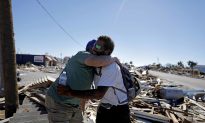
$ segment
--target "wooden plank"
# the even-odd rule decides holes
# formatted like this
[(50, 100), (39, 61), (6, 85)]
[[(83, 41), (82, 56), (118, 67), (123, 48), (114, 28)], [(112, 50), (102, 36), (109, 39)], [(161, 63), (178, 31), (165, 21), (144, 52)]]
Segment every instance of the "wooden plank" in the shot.
[(187, 110), (187, 105), (185, 104), (182, 105), (182, 110), (185, 111)]
[(0, 121), (0, 123), (9, 123), (9, 120), (14, 117), (10, 117), (8, 118), (7, 118), (3, 120)]
[(180, 113), (176, 112), (175, 113), (182, 121), (182, 123), (193, 123), (194, 122), (192, 118), (190, 117), (185, 116)]
[(149, 108), (140, 108), (132, 107), (131, 109), (133, 110), (146, 112), (151, 112), (153, 110)]
[(155, 114), (151, 114), (144, 112), (142, 112), (134, 110), (131, 109), (130, 111), (132, 112), (134, 116), (141, 118), (150, 120), (156, 122), (170, 123), (170, 119), (167, 117)]
[(40, 100), (36, 97), (30, 96), (32, 95), (28, 92), (26, 92), (25, 95), (32, 100), (38, 103), (39, 104), (43, 105), (44, 106), (45, 106), (45, 102), (41, 100)]
[(162, 108), (170, 111), (182, 113), (186, 115), (192, 115), (189, 113), (184, 111), (180, 111), (179, 108), (177, 111), (177, 108), (172, 107), (172, 109), (166, 108)]
[(37, 93), (33, 94), (37, 97), (39, 97), (37, 98), (45, 102), (46, 95), (40, 93)]
[(173, 122), (174, 123), (179, 123), (177, 119), (173, 113), (170, 113), (170, 116)]
[(196, 105), (202, 109), (205, 110), (205, 107), (201, 105), (195, 101), (191, 99), (188, 98), (189, 102)]
[(154, 107), (152, 107), (150, 114), (154, 114)]
[(167, 110), (165, 110), (165, 113), (167, 117), (171, 119), (170, 112)]

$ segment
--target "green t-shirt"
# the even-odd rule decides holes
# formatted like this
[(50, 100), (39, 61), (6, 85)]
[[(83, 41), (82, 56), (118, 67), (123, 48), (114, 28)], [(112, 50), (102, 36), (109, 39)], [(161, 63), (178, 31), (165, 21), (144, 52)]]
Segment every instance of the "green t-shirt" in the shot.
[[(79, 52), (69, 60), (64, 69), (64, 71), (66, 71), (67, 78), (66, 85), (68, 85), (74, 90), (86, 90), (90, 89), (91, 85), (93, 81), (94, 75), (94, 67), (91, 67), (84, 64), (85, 59), (89, 57), (91, 55), (89, 52), (83, 51), (81, 51)], [(80, 101), (79, 98), (77, 98), (65, 96), (58, 95), (57, 91), (58, 79), (58, 77), (55, 82), (51, 85), (47, 93), (50, 96), (57, 102), (63, 104), (69, 103), (70, 104), (75, 104), (79, 105)]]

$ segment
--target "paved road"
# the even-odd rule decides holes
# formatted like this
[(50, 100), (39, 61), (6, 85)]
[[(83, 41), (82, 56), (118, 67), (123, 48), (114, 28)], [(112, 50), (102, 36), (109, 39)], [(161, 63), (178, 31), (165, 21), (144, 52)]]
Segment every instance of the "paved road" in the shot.
[(149, 71), (150, 74), (154, 76), (158, 76), (159, 78), (174, 82), (174, 83), (178, 84), (183, 85), (186, 87), (192, 88), (195, 89), (201, 89), (205, 90), (205, 80), (192, 78), (183, 76), (176, 75), (172, 74), (159, 72), (155, 71)]

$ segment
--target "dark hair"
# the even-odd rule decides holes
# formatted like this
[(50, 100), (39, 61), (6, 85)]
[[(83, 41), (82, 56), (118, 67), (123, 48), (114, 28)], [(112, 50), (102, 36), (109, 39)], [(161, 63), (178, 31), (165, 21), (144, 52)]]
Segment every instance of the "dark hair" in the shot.
[(113, 52), (114, 48), (114, 43), (112, 39), (110, 37), (106, 36), (101, 36), (97, 38), (99, 39), (97, 40), (102, 40), (104, 43), (104, 49), (106, 50), (110, 50), (109, 54), (107, 55), (109, 55)]

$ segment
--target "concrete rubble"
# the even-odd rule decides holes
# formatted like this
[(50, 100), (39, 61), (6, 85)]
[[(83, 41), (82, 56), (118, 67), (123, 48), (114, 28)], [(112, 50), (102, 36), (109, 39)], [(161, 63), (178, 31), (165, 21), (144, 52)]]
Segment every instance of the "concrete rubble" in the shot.
[[(130, 72), (134, 75), (141, 84), (142, 89), (140, 94), (129, 104), (130, 106), (131, 115), (132, 123), (151, 123), (155, 122), (170, 123), (201, 123), (205, 122), (205, 90), (195, 90), (186, 88), (181, 85), (177, 85), (165, 80), (156, 77), (149, 74), (148, 70), (134, 68), (130, 68)], [(19, 85), (19, 92), (18, 90), (19, 95), (23, 95), (36, 103), (40, 104), (40, 105), (44, 106), (46, 92), (51, 83), (56, 79), (48, 76), (44, 76), (33, 81), (26, 85)], [(96, 115), (97, 107), (99, 103), (99, 100), (88, 100), (85, 107), (84, 116), (85, 122), (90, 123), (95, 123), (95, 119)], [(20, 73), (27, 71), (36, 72), (40, 71), (50, 73), (58, 73), (63, 67), (53, 67), (47, 68), (42, 66), (38, 67), (34, 65), (28, 66), (22, 66), (17, 68)], [(4, 103), (4, 98), (0, 98), (0, 104), (2, 110)], [(9, 122), (6, 119), (2, 121)]]

